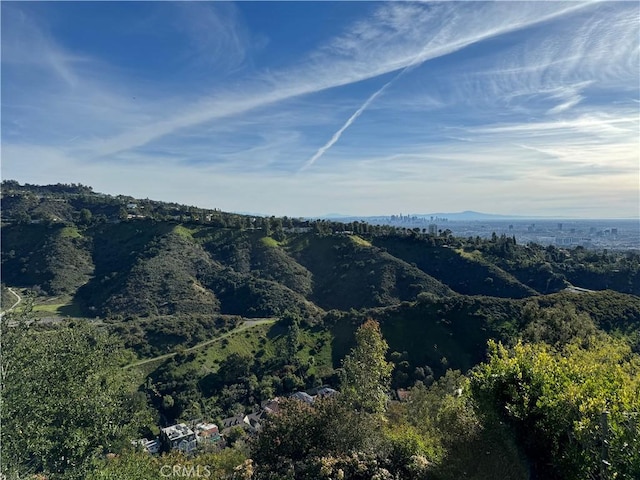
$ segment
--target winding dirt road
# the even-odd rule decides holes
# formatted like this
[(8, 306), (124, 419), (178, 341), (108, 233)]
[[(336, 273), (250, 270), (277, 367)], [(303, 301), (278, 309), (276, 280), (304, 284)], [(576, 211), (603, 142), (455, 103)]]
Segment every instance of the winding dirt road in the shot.
[(16, 292), (11, 288), (9, 286), (8, 291), (15, 296), (17, 300), (16, 301), (11, 307), (5, 310), (0, 313), (0, 318), (6, 314), (13, 310), (21, 303), (22, 299), (22, 297)]
[[(246, 320), (236, 328), (217, 337), (197, 344), (184, 350), (185, 353), (198, 349), (219, 341), (236, 333), (238, 333), (258, 325), (275, 323), (276, 318), (266, 318), (262, 319)], [(175, 356), (175, 351), (170, 353), (138, 361), (122, 367), (126, 369), (139, 366), (149, 363), (169, 358)]]

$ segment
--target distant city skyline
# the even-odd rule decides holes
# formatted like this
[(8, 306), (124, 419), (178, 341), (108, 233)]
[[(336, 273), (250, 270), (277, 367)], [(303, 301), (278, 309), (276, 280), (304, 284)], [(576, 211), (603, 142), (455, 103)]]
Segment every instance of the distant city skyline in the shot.
[(258, 2), (2, 2), (2, 178), (37, 184), (82, 182), (97, 191), (239, 212), (311, 217), (336, 213), (355, 216), (389, 215), (404, 212), (459, 212), (471, 210), (504, 215), (579, 218), (637, 218), (640, 214), (640, 5), (636, 2), (583, 2)]

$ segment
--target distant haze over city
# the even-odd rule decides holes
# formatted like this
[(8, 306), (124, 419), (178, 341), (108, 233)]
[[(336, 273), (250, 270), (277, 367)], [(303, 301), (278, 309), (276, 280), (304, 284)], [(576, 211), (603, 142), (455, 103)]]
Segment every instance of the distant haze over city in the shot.
[(392, 225), (404, 229), (435, 234), (440, 234), (447, 230), (454, 236), (490, 238), (495, 234), (513, 236), (520, 243), (532, 242), (544, 245), (551, 245), (565, 247), (574, 247), (579, 246), (598, 249), (640, 250), (640, 219), (582, 219), (539, 217), (505, 216), (469, 211), (457, 213), (438, 213), (422, 215), (418, 214), (362, 217), (336, 216), (330, 218), (343, 222), (365, 221), (372, 224)]
[[(441, 212), (431, 213), (418, 213), (383, 215), (376, 215), (364, 217), (359, 217), (356, 215), (351, 215), (332, 213), (320, 216), (319, 218), (336, 219), (356, 219), (360, 218), (365, 219), (374, 219), (395, 216), (417, 217), (424, 219), (436, 219), (445, 218), (451, 221), (482, 220), (515, 220), (538, 219), (545, 219), (549, 220), (558, 219), (572, 219), (577, 217), (572, 217), (559, 215), (553, 216), (517, 215), (505, 215), (472, 211), (467, 210), (462, 212), (453, 212), (445, 213)], [(629, 219), (638, 219), (638, 216)], [(615, 218), (626, 218), (624, 217), (612, 217)]]

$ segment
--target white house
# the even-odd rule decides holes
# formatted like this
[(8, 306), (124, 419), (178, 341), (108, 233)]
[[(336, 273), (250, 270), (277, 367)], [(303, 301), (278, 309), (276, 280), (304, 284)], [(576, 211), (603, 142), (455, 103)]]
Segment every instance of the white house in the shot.
[(218, 426), (212, 423), (199, 423), (195, 425), (194, 430), (196, 434), (196, 442), (199, 444), (213, 444), (219, 441), (221, 438), (219, 431)]
[(158, 454), (160, 450), (161, 445), (159, 439), (157, 438), (153, 440), (149, 440), (145, 438), (142, 439), (134, 440), (131, 443), (135, 446), (139, 446), (145, 451), (151, 454)]
[(161, 429), (161, 441), (166, 450), (180, 450), (185, 453), (189, 453), (195, 450), (197, 445), (196, 436), (195, 432), (184, 424), (179, 424), (164, 428)]

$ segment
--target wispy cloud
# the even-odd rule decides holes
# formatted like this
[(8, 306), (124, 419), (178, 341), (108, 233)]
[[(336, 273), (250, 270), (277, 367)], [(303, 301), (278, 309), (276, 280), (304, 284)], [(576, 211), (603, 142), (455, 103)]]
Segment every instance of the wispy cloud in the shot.
[[(249, 82), (239, 87), (239, 91), (225, 91), (202, 98), (177, 111), (167, 113), (162, 121), (150, 123), (87, 146), (99, 155), (108, 155), (125, 150), (139, 147), (178, 130), (210, 121), (244, 113), (260, 107), (276, 103), (287, 99), (357, 82), (391, 72), (454, 52), (474, 43), (555, 18), (586, 7), (584, 4), (527, 4), (517, 9), (507, 9), (491, 4), (480, 4), (468, 9), (455, 10), (452, 5), (438, 4), (434, 7), (397, 4), (381, 6), (374, 19), (358, 23), (353, 31), (335, 40), (325, 49), (313, 56), (310, 63), (266, 77), (267, 82)], [(406, 23), (403, 19), (411, 17), (413, 21)], [(443, 23), (443, 17), (449, 21)]]
[[(139, 192), (144, 196), (189, 195), (189, 203), (202, 203), (210, 192), (229, 200), (225, 208), (292, 214), (310, 213), (318, 204), (340, 212), (340, 202), (349, 202), (351, 212), (374, 207), (372, 190), (396, 211), (412, 198), (428, 203), (458, 196), (461, 203), (482, 198), (486, 209), (495, 211), (505, 205), (524, 205), (517, 195), (560, 196), (568, 187), (566, 206), (585, 189), (605, 197), (612, 182), (620, 186), (620, 203), (633, 199), (638, 157), (638, 5), (631, 3), (530, 2), (511, 8), (500, 2), (389, 3), (367, 7), (370, 15), (349, 25), (314, 51), (286, 61), (269, 70), (256, 70), (252, 62), (254, 34), (242, 17), (243, 8), (225, 4), (181, 4), (161, 9), (164, 25), (181, 32), (180, 62), (168, 63), (157, 76), (112, 62), (86, 48), (75, 48), (50, 34), (46, 17), (36, 15), (27, 4), (3, 4), (3, 132), (3, 173), (35, 181), (53, 181), (63, 171), (69, 180), (95, 184), (97, 189)], [(331, 206), (327, 201), (327, 191), (316, 185), (330, 185)], [(501, 201), (482, 197), (495, 190)], [(379, 88), (382, 75), (393, 76)], [(255, 192), (240, 198), (239, 191)]]
[(188, 36), (190, 48), (184, 53), (186, 58), (197, 65), (216, 68), (218, 74), (232, 72), (242, 67), (247, 60), (251, 42), (249, 33), (240, 18), (239, 13), (235, 5), (229, 2), (180, 2), (173, 4), (169, 4), (170, 12), (176, 12), (174, 19), (176, 28)]
[[(482, 100), (489, 102), (499, 101), (509, 104), (531, 98), (536, 100), (543, 99), (555, 104), (547, 110), (549, 114), (559, 114), (579, 104), (587, 89), (637, 92), (638, 69), (640, 65), (640, 51), (638, 47), (638, 24), (640, 16), (638, 7), (629, 3), (613, 9), (609, 4), (597, 5), (596, 15), (591, 9), (575, 13), (575, 20), (568, 24), (564, 22), (546, 23), (544, 29), (534, 30), (523, 41), (515, 43), (492, 65), (482, 64), (480, 59), (465, 66), (469, 71), (461, 71), (456, 73), (460, 80), (454, 86), (458, 98)], [(566, 31), (572, 28), (571, 35)]]
[(47, 79), (54, 79), (63, 82), (67, 88), (75, 88), (78, 83), (78, 77), (74, 70), (74, 64), (87, 61), (86, 57), (72, 54), (57, 46), (50, 34), (34, 19), (13, 6), (3, 7), (2, 30), (2, 64), (37, 70), (41, 76), (44, 71), (50, 71), (53, 75)]

